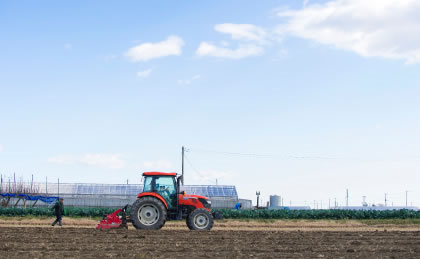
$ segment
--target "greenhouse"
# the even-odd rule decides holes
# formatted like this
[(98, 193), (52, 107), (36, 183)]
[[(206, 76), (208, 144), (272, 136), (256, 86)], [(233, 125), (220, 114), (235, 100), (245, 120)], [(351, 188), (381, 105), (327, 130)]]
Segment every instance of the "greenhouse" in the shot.
[[(127, 204), (131, 204), (136, 200), (137, 194), (143, 191), (143, 185), (139, 184), (99, 184), (77, 183), (33, 183), (30, 188), (26, 188), (25, 194), (19, 193), (19, 191), (15, 192), (13, 187), (2, 185), (1, 192), (2, 206), (30, 207), (47, 206), (51, 205), (51, 199), (45, 199), (45, 197), (60, 197), (64, 198), (65, 206), (72, 207), (121, 207)], [(238, 196), (235, 186), (217, 185), (187, 185), (180, 188), (188, 194), (201, 195), (211, 198), (213, 208), (233, 208), (238, 201)], [(43, 197), (38, 199), (36, 197)]]

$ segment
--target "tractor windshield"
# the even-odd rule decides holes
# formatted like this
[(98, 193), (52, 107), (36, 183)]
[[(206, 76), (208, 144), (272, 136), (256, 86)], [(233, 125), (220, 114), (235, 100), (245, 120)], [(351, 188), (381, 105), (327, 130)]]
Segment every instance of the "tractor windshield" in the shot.
[(162, 176), (157, 176), (156, 179), (155, 183), (155, 187), (157, 191), (167, 191), (170, 195), (175, 193), (176, 192), (175, 187), (174, 177)]
[(146, 178), (145, 176), (144, 187), (144, 192), (154, 192), (160, 194), (166, 201), (170, 209), (177, 205), (176, 204), (176, 186), (174, 177), (170, 176), (147, 176)]

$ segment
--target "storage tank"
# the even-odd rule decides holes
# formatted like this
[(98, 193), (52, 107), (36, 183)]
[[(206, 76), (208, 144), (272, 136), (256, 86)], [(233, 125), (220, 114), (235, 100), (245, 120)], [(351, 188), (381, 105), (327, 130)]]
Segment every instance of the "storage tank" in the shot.
[(281, 207), (282, 205), (281, 200), (281, 196), (275, 195), (270, 195), (270, 207)]

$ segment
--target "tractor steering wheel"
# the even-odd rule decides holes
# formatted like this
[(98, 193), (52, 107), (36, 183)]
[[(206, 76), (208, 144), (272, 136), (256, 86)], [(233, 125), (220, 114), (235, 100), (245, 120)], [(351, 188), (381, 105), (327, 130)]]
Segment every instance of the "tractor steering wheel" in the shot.
[(160, 191), (161, 195), (165, 197), (164, 198), (168, 199), (170, 198), (170, 194), (169, 187), (167, 187), (161, 190)]

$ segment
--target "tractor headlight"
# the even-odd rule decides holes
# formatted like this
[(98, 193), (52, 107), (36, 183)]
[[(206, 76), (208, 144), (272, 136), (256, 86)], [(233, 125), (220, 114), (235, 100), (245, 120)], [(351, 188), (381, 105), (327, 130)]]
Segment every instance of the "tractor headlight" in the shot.
[(210, 209), (211, 207), (211, 200), (208, 199), (207, 201), (206, 199), (207, 205), (205, 205), (205, 209), (206, 208)]
[(203, 206), (206, 208), (210, 209), (211, 207), (211, 201), (208, 199), (201, 199), (203, 198), (199, 199)]

